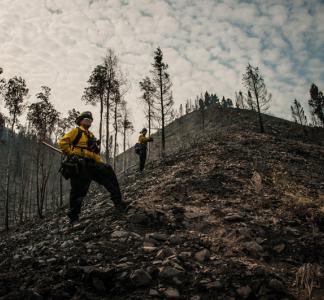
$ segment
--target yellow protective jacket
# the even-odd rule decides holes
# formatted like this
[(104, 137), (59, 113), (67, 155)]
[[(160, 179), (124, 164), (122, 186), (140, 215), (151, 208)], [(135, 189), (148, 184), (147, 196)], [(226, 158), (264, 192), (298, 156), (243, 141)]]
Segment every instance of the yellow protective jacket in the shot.
[(147, 143), (152, 141), (152, 138), (150, 137), (146, 137), (142, 134), (140, 134), (138, 139), (138, 143), (143, 145), (147, 146)]
[(83, 126), (78, 127), (82, 130), (82, 134), (79, 141), (76, 145), (77, 146), (73, 147), (72, 143), (77, 136), (78, 132), (78, 128), (75, 128), (70, 131), (64, 135), (60, 140), (59, 138), (58, 144), (62, 152), (68, 155), (75, 155), (91, 159), (99, 163), (103, 163), (103, 161), (100, 156), (100, 155), (93, 152), (85, 148), (88, 148), (88, 138), (87, 133), (90, 137), (94, 136), (92, 132), (86, 130)]

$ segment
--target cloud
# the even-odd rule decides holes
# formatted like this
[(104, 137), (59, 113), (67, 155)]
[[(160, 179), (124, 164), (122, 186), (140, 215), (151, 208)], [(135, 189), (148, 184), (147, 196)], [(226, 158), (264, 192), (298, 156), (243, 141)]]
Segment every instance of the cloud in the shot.
[[(141, 128), (145, 122), (139, 100), (140, 93), (138, 82), (149, 73), (153, 59), (153, 51), (158, 45), (163, 49), (173, 83), (173, 93), (177, 107), (188, 98), (194, 99), (196, 95), (207, 90), (222, 96), (234, 98), (235, 92), (243, 88), (241, 81), (245, 66), (249, 63), (259, 67), (270, 92), (274, 95), (271, 111), (284, 118), (290, 118), (289, 105), (295, 97), (305, 105), (310, 85), (313, 81), (324, 90), (324, 73), (322, 67), (324, 59), (323, 47), (324, 35), (324, 4), (320, 1), (311, 0), (307, 1), (299, 0), (275, 1), (203, 0), (199, 1), (185, 0), (138, 0), (134, 1), (104, 0), (42, 0), (26, 1), (2, 0), (2, 9), (0, 13), (0, 65), (4, 70), (6, 78), (18, 74), (26, 79), (32, 95), (36, 94), (44, 83), (52, 88), (52, 99), (58, 109), (64, 112), (74, 107), (80, 110), (85, 107), (80, 99), (87, 80), (93, 68), (100, 63), (108, 47), (112, 48), (118, 53), (123, 70), (127, 73), (132, 87), (127, 96), (134, 115), (136, 129)], [(93, 108), (96, 116), (98, 108)]]

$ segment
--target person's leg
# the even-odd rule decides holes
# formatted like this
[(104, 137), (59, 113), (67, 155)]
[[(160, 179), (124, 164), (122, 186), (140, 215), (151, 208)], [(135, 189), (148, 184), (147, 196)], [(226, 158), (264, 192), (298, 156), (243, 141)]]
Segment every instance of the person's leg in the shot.
[(70, 210), (69, 208), (68, 216), (71, 222), (78, 220), (78, 217), (80, 213), (83, 200), (87, 193), (91, 182), (91, 179), (86, 169), (81, 171), (81, 175), (80, 173), (79, 176), (73, 177), (70, 180), (71, 185), (70, 198)]
[(93, 180), (102, 185), (106, 188), (111, 195), (111, 199), (114, 203), (115, 207), (120, 208), (124, 207), (125, 205), (123, 201), (117, 177), (113, 169), (110, 165), (106, 164), (96, 164), (95, 171), (94, 169), (93, 176)]
[(142, 149), (138, 154), (139, 159), (139, 163), (138, 170), (139, 171), (141, 172), (142, 160)]
[(147, 153), (146, 149), (142, 149), (141, 151), (140, 158), (140, 171), (142, 172), (144, 170), (145, 164)]

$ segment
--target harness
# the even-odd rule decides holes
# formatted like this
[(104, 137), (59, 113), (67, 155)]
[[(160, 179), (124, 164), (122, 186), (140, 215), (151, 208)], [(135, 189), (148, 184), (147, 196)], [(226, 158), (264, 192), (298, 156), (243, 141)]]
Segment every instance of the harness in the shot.
[[(87, 147), (85, 147), (77, 146), (77, 145), (79, 142), (82, 136), (83, 132), (84, 131), (79, 128), (81, 127), (77, 127), (78, 132), (75, 138), (72, 142), (72, 149), (74, 148), (78, 148), (82, 149), (91, 150)], [(90, 134), (85, 132), (84, 132), (88, 138), (89, 140), (90, 138)]]

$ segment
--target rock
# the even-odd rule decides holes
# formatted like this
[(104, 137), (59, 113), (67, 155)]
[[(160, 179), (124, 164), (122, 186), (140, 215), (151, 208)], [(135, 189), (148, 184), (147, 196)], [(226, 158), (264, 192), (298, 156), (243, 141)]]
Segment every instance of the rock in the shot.
[(171, 244), (175, 244), (174, 245), (183, 243), (184, 239), (184, 237), (178, 234), (175, 234), (171, 235), (169, 240)]
[(46, 262), (50, 264), (51, 263), (53, 263), (57, 261), (57, 259), (55, 258), (49, 258), (51, 259), (47, 259)]
[(61, 247), (63, 247), (64, 248), (69, 246), (73, 244), (73, 241), (71, 240), (66, 240), (68, 241), (64, 241), (61, 245)]
[(146, 271), (150, 274), (152, 278), (157, 278), (159, 273), (159, 270), (157, 266), (153, 265), (152, 266), (148, 266), (146, 269)]
[(168, 288), (166, 288), (168, 289), (164, 291), (164, 294), (167, 299), (176, 299), (180, 298), (180, 295), (178, 290), (174, 288), (170, 287)]
[(155, 245), (148, 242), (144, 242), (143, 244), (143, 248), (144, 252), (150, 253), (158, 249), (159, 248), (155, 247)]
[(152, 238), (159, 241), (167, 241), (169, 238), (169, 236), (165, 234), (156, 232), (154, 233), (153, 233), (149, 235), (150, 237), (151, 238)]
[(206, 285), (207, 290), (217, 289), (221, 289), (223, 288), (223, 284), (218, 280), (211, 282), (206, 284), (205, 287)]
[(238, 288), (236, 291), (238, 295), (244, 299), (248, 298), (252, 291), (250, 287), (248, 286), (245, 286)]
[(285, 288), (282, 282), (276, 279), (271, 279), (269, 282), (269, 287), (270, 287), (274, 290), (278, 292), (282, 292), (285, 291)]
[(296, 236), (299, 236), (300, 234), (299, 230), (295, 228), (289, 226), (288, 225), (285, 229), (287, 233), (290, 233)]
[(142, 269), (138, 269), (131, 274), (130, 278), (135, 286), (137, 287), (146, 286), (150, 284), (152, 280), (152, 278), (149, 273)]
[(282, 244), (279, 244), (273, 247), (273, 248), (276, 252), (280, 254), (281, 253), (284, 251), (285, 247), (286, 247), (284, 243), (280, 243)]
[(205, 217), (205, 213), (203, 212), (204, 213), (200, 212), (187, 212), (184, 214), (186, 218), (191, 219), (195, 219)]
[(186, 251), (182, 252), (178, 255), (179, 257), (179, 258), (183, 259), (187, 259), (191, 257), (192, 255), (192, 253), (190, 252), (184, 252)]
[(169, 266), (165, 266), (167, 267), (163, 267), (160, 271), (160, 277), (167, 279), (170, 279), (179, 275), (183, 273), (183, 272), (179, 270)]
[(252, 242), (246, 242), (244, 245), (245, 249), (251, 254), (254, 256), (259, 256), (263, 251), (263, 247), (256, 242), (254, 241), (250, 241)]
[(117, 230), (113, 232), (112, 231), (111, 238), (125, 238), (129, 236), (129, 233), (123, 230)]
[(159, 296), (159, 292), (158, 291), (154, 289), (150, 289), (149, 292), (149, 296), (156, 297), (154, 296)]
[(155, 258), (158, 259), (162, 259), (168, 257), (169, 257), (176, 254), (176, 252), (172, 249), (168, 247), (167, 247), (163, 249), (161, 249), (159, 250)]
[(197, 261), (202, 262), (203, 262), (209, 259), (210, 255), (210, 251), (206, 249), (204, 249), (196, 253), (195, 254), (194, 256)]
[(144, 225), (148, 225), (150, 223), (150, 219), (146, 214), (140, 213), (135, 213), (129, 216), (129, 221), (133, 223), (133, 224)]
[(224, 217), (224, 220), (228, 222), (239, 222), (244, 221), (244, 216), (240, 214), (236, 213), (231, 213), (233, 214), (228, 214), (228, 215)]

